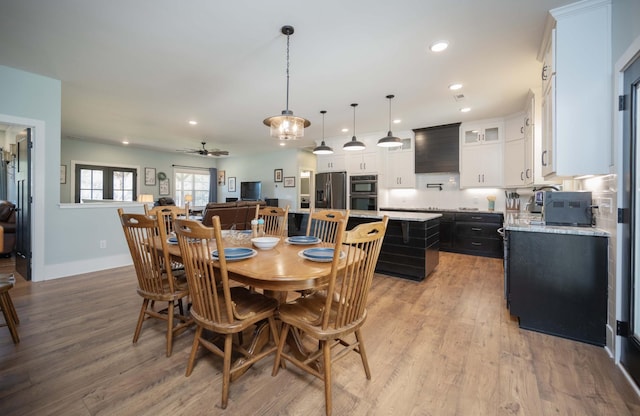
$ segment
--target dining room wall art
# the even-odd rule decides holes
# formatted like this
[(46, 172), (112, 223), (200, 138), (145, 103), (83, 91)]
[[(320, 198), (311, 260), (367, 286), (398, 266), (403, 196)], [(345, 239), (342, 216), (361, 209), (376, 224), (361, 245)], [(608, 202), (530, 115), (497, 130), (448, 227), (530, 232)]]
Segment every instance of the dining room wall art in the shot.
[(170, 189), (169, 178), (165, 179), (159, 180), (159, 195), (169, 195), (170, 193)]
[(295, 187), (295, 177), (284, 177), (284, 187)]
[(279, 182), (283, 182), (283, 169), (274, 169), (274, 182), (279, 183)]
[(149, 167), (145, 167), (145, 172), (144, 170), (145, 176), (145, 185), (148, 186), (155, 186), (156, 184), (156, 169), (154, 168)]
[(236, 177), (229, 177), (228, 180), (228, 192), (236, 192)]
[(224, 185), (226, 181), (226, 171), (224, 170), (219, 170), (217, 176), (218, 174), (218, 185)]

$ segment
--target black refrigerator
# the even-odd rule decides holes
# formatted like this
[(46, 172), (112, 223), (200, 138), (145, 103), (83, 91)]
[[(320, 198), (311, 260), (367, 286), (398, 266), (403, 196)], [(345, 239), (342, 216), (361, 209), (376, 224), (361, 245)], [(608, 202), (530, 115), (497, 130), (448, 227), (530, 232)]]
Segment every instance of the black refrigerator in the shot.
[(347, 183), (347, 176), (346, 172), (329, 172), (325, 173), (317, 173), (315, 176), (315, 208), (320, 209), (347, 209), (347, 193), (346, 189)]

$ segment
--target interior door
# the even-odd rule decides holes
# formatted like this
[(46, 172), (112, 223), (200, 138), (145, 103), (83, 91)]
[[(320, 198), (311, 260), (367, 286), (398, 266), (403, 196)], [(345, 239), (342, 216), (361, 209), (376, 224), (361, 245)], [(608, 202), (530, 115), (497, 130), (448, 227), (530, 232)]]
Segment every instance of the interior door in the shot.
[(31, 241), (30, 218), (31, 202), (30, 179), (30, 169), (32, 141), (31, 136), (31, 129), (26, 129), (26, 134), (18, 136), (17, 143), (16, 170), (15, 179), (16, 177), (16, 270), (21, 276), (27, 280), (31, 280)]
[(640, 120), (640, 58), (636, 60), (624, 73), (625, 107), (623, 115), (624, 120), (623, 135), (623, 198), (621, 207), (631, 215), (624, 215), (622, 230), (623, 277), (622, 282), (622, 308), (623, 314), (621, 321), (628, 324), (627, 336), (621, 338), (621, 362), (627, 371), (634, 379), (636, 383), (640, 385), (640, 240), (640, 178), (640, 170), (637, 165), (640, 158), (640, 130), (638, 124)]

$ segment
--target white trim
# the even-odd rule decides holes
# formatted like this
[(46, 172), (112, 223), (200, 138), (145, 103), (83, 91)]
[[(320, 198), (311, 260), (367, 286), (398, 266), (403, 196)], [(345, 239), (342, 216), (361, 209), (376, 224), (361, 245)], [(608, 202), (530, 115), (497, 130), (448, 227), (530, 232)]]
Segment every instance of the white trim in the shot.
[[(623, 138), (624, 117), (622, 112), (617, 111), (617, 106), (614, 107), (613, 128), (613, 134), (614, 140), (617, 146), (615, 150), (616, 157), (615, 159), (617, 175), (617, 204), (618, 208), (627, 208), (622, 203), (624, 185), (623, 180), (624, 176), (623, 167)], [(614, 68), (614, 96), (616, 97), (624, 93), (624, 72), (636, 59), (640, 57), (640, 37), (637, 37), (630, 45), (617, 61)], [(616, 271), (615, 306), (615, 314), (616, 320), (620, 320), (622, 316), (622, 297), (626, 295), (621, 292), (622, 283), (623, 257), (622, 224), (617, 224), (617, 230)], [(638, 387), (620, 363), (622, 338), (616, 335), (614, 343), (614, 361), (621, 370), (635, 391), (640, 395)]]
[(75, 275), (101, 271), (114, 268), (133, 265), (132, 259), (129, 253), (128, 253), (105, 257), (99, 257), (86, 260), (55, 264), (46, 266), (46, 280), (50, 280), (54, 279), (67, 277)]
[[(30, 214), (31, 222), (30, 226), (31, 230), (31, 247), (32, 257), (31, 261), (32, 281), (43, 281), (47, 275), (44, 272), (45, 244), (44, 216), (45, 208), (45, 197), (44, 191), (40, 194), (37, 193), (40, 185), (44, 190), (45, 176), (45, 171), (44, 167), (46, 158), (45, 151), (46, 136), (45, 123), (43, 120), (31, 119), (3, 114), (0, 114), (0, 123), (23, 126), (26, 128), (33, 128), (32, 133), (32, 142), (33, 142), (31, 166), (31, 195), (34, 196)], [(42, 167), (35, 170), (35, 166)]]

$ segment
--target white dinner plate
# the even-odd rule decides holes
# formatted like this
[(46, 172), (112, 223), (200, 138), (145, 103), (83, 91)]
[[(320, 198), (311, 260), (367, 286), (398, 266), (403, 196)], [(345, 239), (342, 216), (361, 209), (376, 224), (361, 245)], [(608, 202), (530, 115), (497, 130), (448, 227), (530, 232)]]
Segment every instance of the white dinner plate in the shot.
[(290, 244), (299, 245), (306, 245), (317, 244), (321, 242), (321, 241), (322, 240), (317, 237), (311, 236), (291, 236), (293, 237), (288, 237), (285, 241)]
[(168, 238), (167, 239), (167, 243), (170, 244), (177, 245), (178, 243), (177, 237), (170, 237)]
[[(317, 262), (330, 262), (333, 260), (334, 248), (313, 248), (299, 251), (298, 254), (301, 257), (305, 259)], [(345, 259), (346, 255), (342, 250), (340, 253), (340, 259)]]
[[(253, 257), (257, 255), (257, 251), (253, 249), (244, 247), (229, 247), (224, 249), (225, 257), (227, 261), (241, 260)], [(214, 250), (212, 253), (213, 258), (218, 261), (218, 250)]]

